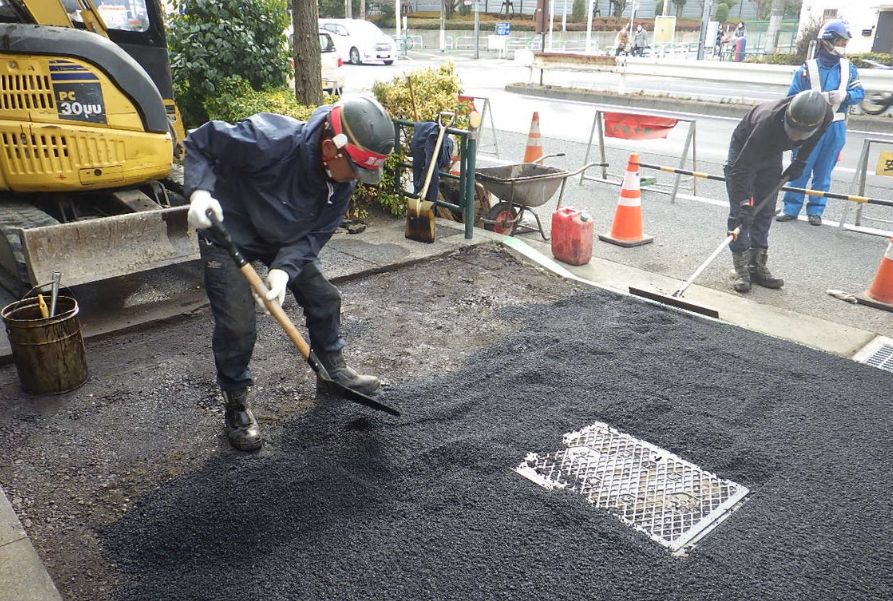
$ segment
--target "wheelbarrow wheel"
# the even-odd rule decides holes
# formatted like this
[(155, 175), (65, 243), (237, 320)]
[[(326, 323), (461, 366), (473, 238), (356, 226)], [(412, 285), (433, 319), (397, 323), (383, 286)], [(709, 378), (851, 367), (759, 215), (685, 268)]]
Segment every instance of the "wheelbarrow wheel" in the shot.
[(499, 202), (489, 210), (485, 224), (485, 229), (501, 234), (511, 236), (514, 232), (516, 228), (518, 220), (518, 209), (508, 202)]

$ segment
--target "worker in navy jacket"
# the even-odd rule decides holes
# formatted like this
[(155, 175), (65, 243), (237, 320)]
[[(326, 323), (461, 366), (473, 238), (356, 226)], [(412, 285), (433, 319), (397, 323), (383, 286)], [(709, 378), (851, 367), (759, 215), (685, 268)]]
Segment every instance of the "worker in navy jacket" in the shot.
[(394, 147), (394, 126), (386, 110), (372, 98), (356, 97), (318, 108), (306, 123), (281, 115), (261, 113), (233, 125), (220, 121), (210, 121), (192, 132), (185, 141), (185, 191), (190, 199), (189, 222), (198, 229), (205, 284), (215, 324), (212, 342), (218, 381), (226, 403), (225, 426), (231, 445), (241, 450), (257, 450), (263, 442), (249, 403), (249, 388), (253, 383), (249, 365), (256, 338), (255, 309), (250, 287), (210, 228), (207, 211), (212, 210), (227, 228), (240, 251), (250, 261), (260, 261), (269, 267), (266, 282), (269, 292), (267, 299), (282, 304), (289, 289), (304, 311), (312, 349), (334, 381), (365, 394), (373, 393), (380, 385), (377, 377), (358, 374), (347, 366), (341, 352), (345, 344), (340, 334), (341, 293), (323, 276), (317, 256), (342, 221), (357, 180), (373, 185), (380, 181), (383, 163)]
[[(825, 191), (830, 189), (832, 171), (845, 144), (846, 134), (846, 119), (850, 106), (859, 104), (864, 97), (864, 90), (859, 80), (857, 68), (844, 57), (845, 49), (851, 35), (846, 22), (841, 20), (833, 20), (826, 23), (821, 29), (818, 36), (818, 53), (816, 58), (809, 60), (795, 72), (787, 95), (792, 96), (804, 90), (816, 90), (826, 95), (834, 110), (833, 121), (806, 160), (806, 167), (802, 176), (790, 183), (791, 187), (806, 188), (811, 175), (812, 179), (811, 189)], [(776, 219), (781, 222), (796, 220), (804, 201), (804, 193), (786, 192), (783, 200), (784, 204), (783, 211)], [(810, 196), (806, 209), (808, 223), (820, 226), (827, 199), (823, 196)]]
[(783, 181), (796, 180), (803, 172), (806, 162), (797, 157), (783, 171), (783, 152), (799, 147), (801, 153), (798, 157), (808, 156), (832, 120), (832, 110), (826, 96), (816, 91), (803, 91), (795, 96), (760, 104), (751, 109), (739, 123), (733, 133), (724, 170), (730, 207), (727, 225), (730, 234), (740, 227), (730, 244), (736, 277), (732, 287), (738, 292), (745, 293), (751, 290), (752, 282), (770, 289), (780, 289), (785, 281), (772, 275), (767, 266), (770, 228), (777, 200), (777, 187)]

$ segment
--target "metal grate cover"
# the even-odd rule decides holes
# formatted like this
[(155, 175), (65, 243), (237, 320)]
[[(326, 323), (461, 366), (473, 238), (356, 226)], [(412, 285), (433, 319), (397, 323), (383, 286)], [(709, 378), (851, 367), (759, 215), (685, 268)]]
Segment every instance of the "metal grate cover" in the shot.
[(853, 359), (864, 364), (881, 369), (886, 371), (893, 372), (893, 339), (887, 337), (879, 336), (857, 352)]
[(681, 552), (695, 543), (732, 512), (749, 491), (746, 487), (720, 478), (669, 452), (617, 430), (600, 421), (577, 432), (565, 434), (563, 438), (564, 449), (546, 454), (531, 453), (514, 471), (548, 489), (566, 489), (582, 495), (596, 507), (609, 510), (623, 521), (674, 552)]

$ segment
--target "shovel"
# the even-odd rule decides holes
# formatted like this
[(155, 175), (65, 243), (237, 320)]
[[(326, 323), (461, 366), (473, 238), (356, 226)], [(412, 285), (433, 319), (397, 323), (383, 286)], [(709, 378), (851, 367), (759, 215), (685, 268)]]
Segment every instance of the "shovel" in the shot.
[(420, 242), (431, 243), (435, 242), (435, 217), (433, 209), (434, 203), (425, 199), (434, 171), (437, 167), (437, 160), (439, 156), (440, 150), (447, 128), (451, 126), (455, 119), (455, 114), (450, 112), (441, 112), (438, 117), (439, 132), (423, 186), (418, 198), (409, 198), (407, 205), (407, 212), (405, 228), (405, 238)]
[[(687, 289), (718, 256), (727, 247), (736, 239), (740, 232), (741, 227), (739, 224), (726, 238), (680, 287), (669, 296), (646, 290), (633, 287), (629, 287), (629, 293), (668, 305), (687, 310), (717, 319), (719, 315), (717, 310), (682, 300), (682, 296)], [(754, 215), (758, 214), (770, 201), (775, 201), (779, 192), (789, 180), (783, 177), (774, 190), (761, 201), (754, 209)]]
[(212, 210), (210, 209), (205, 213), (212, 223), (212, 228), (223, 243), (234, 261), (249, 284), (259, 298), (263, 299), (266, 308), (283, 329), (304, 359), (317, 375), (321, 379), (341, 396), (346, 399), (365, 406), (397, 416), (401, 415), (400, 411), (377, 401), (368, 396), (334, 381), (312, 351), (296, 327), (278, 303), (267, 299), (268, 289), (252, 266), (239, 251), (228, 232)]

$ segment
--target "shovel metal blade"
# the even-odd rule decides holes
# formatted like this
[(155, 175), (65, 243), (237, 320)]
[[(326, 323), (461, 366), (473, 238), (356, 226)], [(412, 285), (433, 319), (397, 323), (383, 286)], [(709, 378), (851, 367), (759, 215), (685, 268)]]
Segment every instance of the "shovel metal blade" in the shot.
[(433, 212), (434, 203), (429, 201), (421, 201), (418, 199), (410, 199), (407, 206), (407, 210), (405, 230), (405, 238), (416, 241), (427, 243), (434, 243), (436, 235), (435, 227), (436, 225), (434, 211)]
[(692, 303), (687, 302), (676, 296), (665, 295), (650, 291), (633, 287), (629, 287), (629, 293), (638, 296), (664, 304), (714, 318), (719, 318), (719, 314), (717, 310)]
[(331, 387), (336, 393), (347, 400), (366, 406), (370, 408), (384, 412), (394, 416), (401, 416), (401, 412), (394, 408), (379, 402), (370, 397), (336, 382), (330, 379), (324, 379), (326, 385)]
[(337, 394), (343, 398), (374, 409), (396, 416), (401, 416), (401, 412), (370, 397), (335, 381), (331, 378), (325, 368), (319, 361), (315, 354), (311, 351), (306, 358), (308, 364), (322, 381)]

